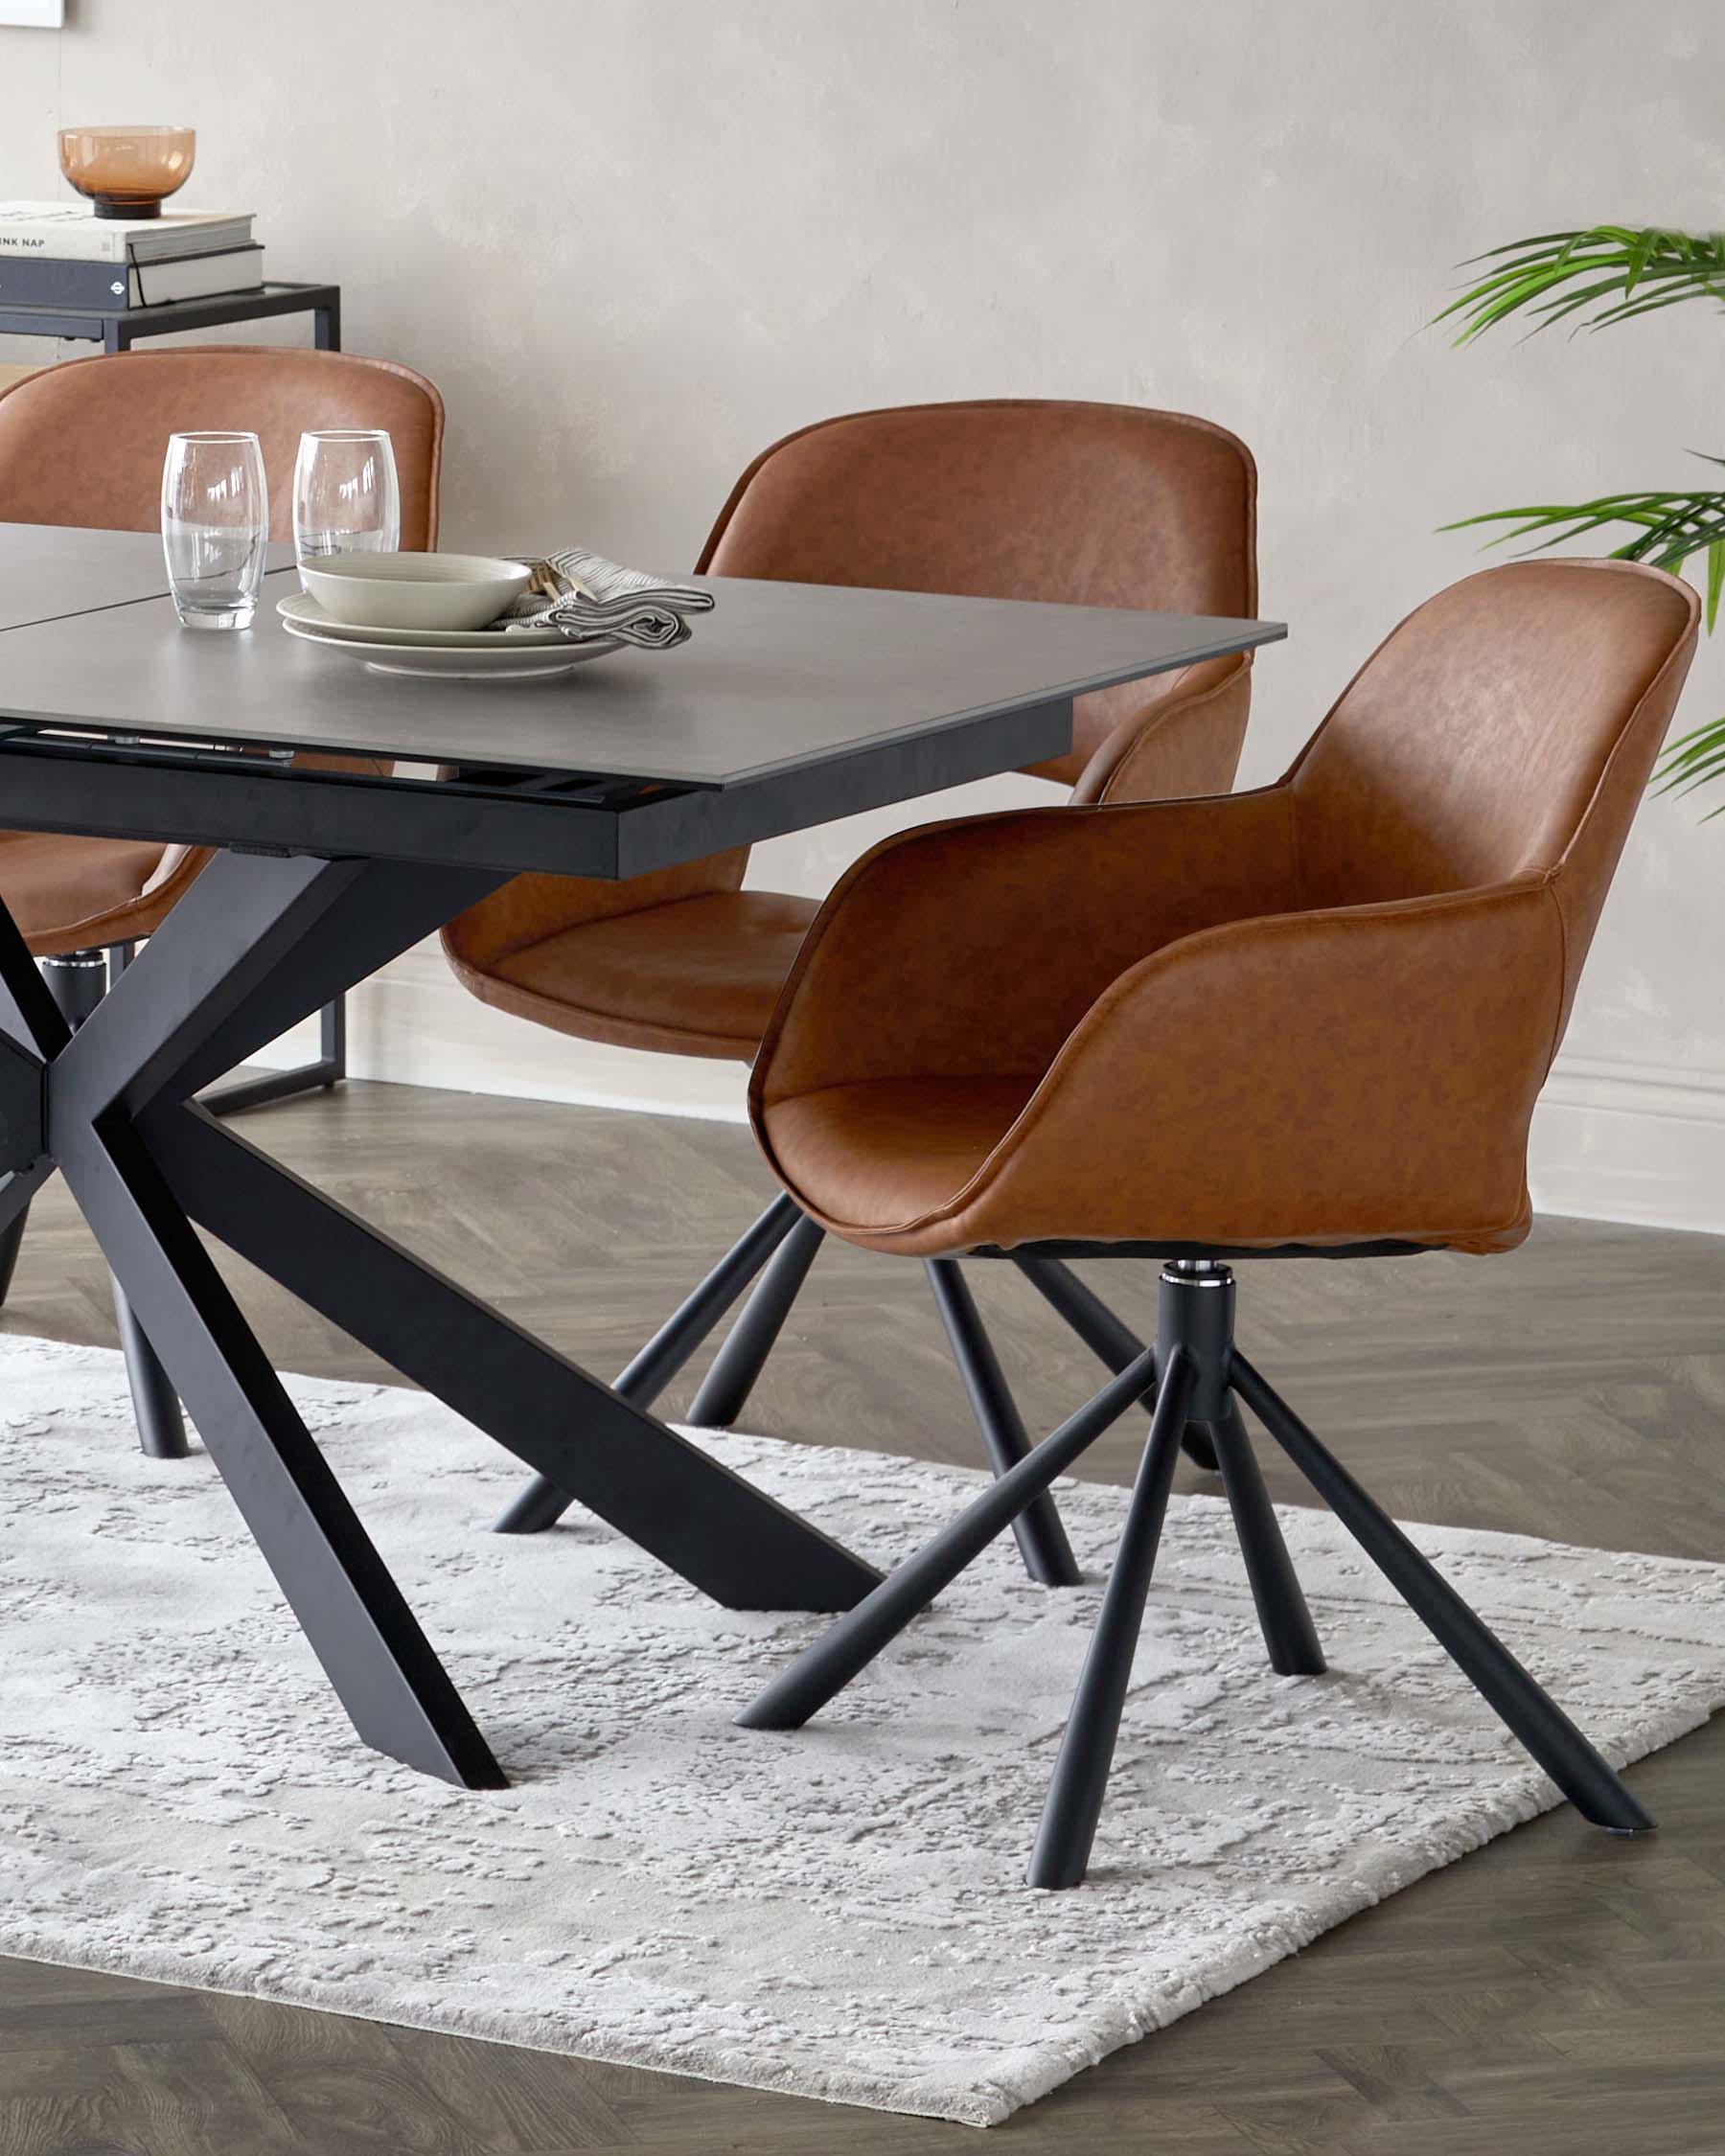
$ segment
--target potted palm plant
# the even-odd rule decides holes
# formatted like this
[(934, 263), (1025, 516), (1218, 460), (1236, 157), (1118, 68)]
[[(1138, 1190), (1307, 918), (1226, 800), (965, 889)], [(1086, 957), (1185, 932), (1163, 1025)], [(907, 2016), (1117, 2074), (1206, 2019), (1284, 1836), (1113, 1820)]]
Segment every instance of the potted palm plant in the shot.
[[(1435, 319), (1460, 322), (1455, 344), (1465, 345), (1513, 316), (1527, 323), (1530, 333), (1574, 316), (1575, 327), (1597, 331), (1693, 300), (1725, 303), (1725, 233), (1690, 234), (1668, 229), (1598, 225), (1587, 229), (1534, 237), (1491, 250), (1467, 265), (1483, 274)], [(1699, 564), (1709, 631), (1714, 629), (1725, 582), (1725, 489), (1635, 491), (1567, 504), (1534, 504), (1482, 513), (1443, 528), (1501, 525), (1493, 543), (1526, 539), (1533, 552), (1592, 533), (1628, 532), (1612, 554), (1676, 571)], [(1725, 778), (1725, 716), (1692, 729), (1668, 746), (1655, 781), (1682, 791)], [(1725, 457), (1702, 460), (1725, 468)]]

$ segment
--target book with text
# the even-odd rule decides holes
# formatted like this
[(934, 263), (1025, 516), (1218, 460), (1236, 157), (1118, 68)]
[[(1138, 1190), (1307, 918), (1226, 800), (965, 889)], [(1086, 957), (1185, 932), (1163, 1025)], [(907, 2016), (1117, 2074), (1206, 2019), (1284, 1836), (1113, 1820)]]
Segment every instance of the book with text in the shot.
[(134, 264), (163, 262), (251, 244), (252, 214), (168, 212), (153, 219), (100, 219), (86, 207), (57, 202), (0, 200), (0, 258), (40, 258), (95, 263)]
[(263, 248), (243, 245), (188, 258), (139, 264), (21, 257), (0, 252), (0, 307), (114, 311), (253, 289), (262, 284)]

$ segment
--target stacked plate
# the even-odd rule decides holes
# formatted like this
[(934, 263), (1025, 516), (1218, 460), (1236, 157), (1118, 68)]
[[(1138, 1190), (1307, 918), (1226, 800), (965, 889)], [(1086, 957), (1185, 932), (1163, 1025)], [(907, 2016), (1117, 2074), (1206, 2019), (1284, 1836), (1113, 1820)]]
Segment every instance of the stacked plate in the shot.
[(399, 553), (336, 557), (303, 571), (308, 591), (278, 601), (277, 610), (288, 634), (356, 657), (371, 671), (384, 674), (458, 678), (526, 679), (559, 676), (623, 647), (614, 639), (574, 645), (557, 630), (518, 627), (506, 631), (487, 627), (526, 585), (529, 573), (522, 564), (479, 557)]

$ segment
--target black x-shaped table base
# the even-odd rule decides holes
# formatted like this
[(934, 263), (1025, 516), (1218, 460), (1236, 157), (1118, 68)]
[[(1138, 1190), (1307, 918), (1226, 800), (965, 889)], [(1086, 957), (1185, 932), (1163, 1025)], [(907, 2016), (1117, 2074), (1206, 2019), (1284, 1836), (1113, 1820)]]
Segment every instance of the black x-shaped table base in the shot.
[(506, 1778), (193, 1228), (195, 1221), (724, 1607), (842, 1612), (878, 1583), (879, 1575), (831, 1540), (190, 1104), (196, 1091), (506, 880), (491, 870), (224, 853), (214, 860), (86, 1023), (71, 1035), (9, 914), (0, 906), (0, 1229), (60, 1170), (360, 1737), (381, 1753), (469, 1788), (504, 1787)]

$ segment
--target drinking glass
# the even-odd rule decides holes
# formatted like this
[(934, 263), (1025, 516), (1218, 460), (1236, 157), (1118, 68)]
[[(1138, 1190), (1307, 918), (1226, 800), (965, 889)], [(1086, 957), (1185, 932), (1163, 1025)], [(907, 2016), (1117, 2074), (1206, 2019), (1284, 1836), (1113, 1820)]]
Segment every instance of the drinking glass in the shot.
[(380, 430), (334, 429), (302, 433), (294, 473), (293, 526), (296, 560), (300, 567), (331, 555), (396, 551), (400, 544), (400, 498), (393, 448), (388, 433)]
[(251, 432), (197, 431), (172, 435), (163, 473), (161, 515), (164, 551), (173, 603), (183, 627), (200, 630), (244, 630), (253, 622), (265, 561), (268, 527), (267, 486), (259, 439)]

